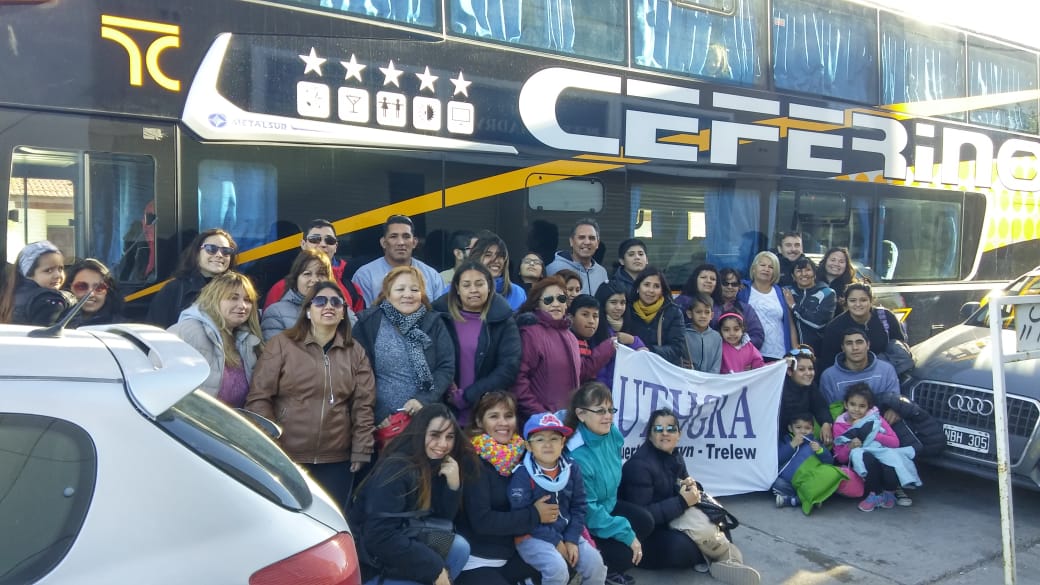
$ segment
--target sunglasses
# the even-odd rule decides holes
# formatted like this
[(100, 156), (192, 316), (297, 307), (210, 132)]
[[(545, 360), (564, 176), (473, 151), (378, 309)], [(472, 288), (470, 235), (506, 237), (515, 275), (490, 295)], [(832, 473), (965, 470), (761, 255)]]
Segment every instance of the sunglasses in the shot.
[(542, 303), (547, 306), (552, 305), (554, 301), (562, 304), (566, 304), (568, 298), (565, 294), (561, 294), (555, 296), (549, 295), (542, 298)]
[(653, 425), (653, 432), (658, 433), (677, 433), (679, 430), (678, 426), (669, 424), (670, 425)]
[(324, 308), (327, 304), (336, 309), (341, 309), (344, 305), (344, 300), (337, 296), (330, 297), (322, 296), (316, 296), (311, 300), (311, 305), (320, 308)]
[(234, 255), (235, 251), (234, 247), (224, 246), (219, 246), (215, 244), (203, 244), (199, 247), (209, 255), (214, 255), (219, 254), (226, 257), (230, 257)]
[(594, 409), (581, 407), (580, 409), (595, 415), (600, 416), (604, 415), (608, 413), (612, 415), (617, 413), (618, 409), (614, 407), (608, 408), (602, 408)]
[[(79, 282), (75, 282), (70, 286), (74, 292), (83, 294), (89, 292), (92, 287), (89, 283), (81, 281)], [(104, 283), (98, 283), (93, 289), (96, 294), (104, 293), (108, 290), (108, 286)]]
[(724, 287), (739, 288), (741, 285), (741, 283), (737, 281), (733, 281), (735, 282), (723, 282), (722, 285)]
[(323, 242), (327, 245), (331, 246), (338, 245), (338, 241), (336, 237), (328, 235), (322, 236), (317, 234), (306, 236), (306, 242), (313, 244), (319, 244)]
[(815, 357), (813, 352), (810, 348), (806, 347), (799, 347), (789, 351), (788, 355), (797, 357), (798, 356), (805, 356), (811, 358)]

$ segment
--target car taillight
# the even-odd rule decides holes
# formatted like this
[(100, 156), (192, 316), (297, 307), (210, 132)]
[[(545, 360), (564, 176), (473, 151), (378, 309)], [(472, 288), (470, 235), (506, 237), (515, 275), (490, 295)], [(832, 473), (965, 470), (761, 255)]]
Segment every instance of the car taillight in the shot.
[(259, 570), (249, 577), (249, 585), (361, 585), (361, 576), (354, 543), (349, 533), (342, 532), (315, 546)]

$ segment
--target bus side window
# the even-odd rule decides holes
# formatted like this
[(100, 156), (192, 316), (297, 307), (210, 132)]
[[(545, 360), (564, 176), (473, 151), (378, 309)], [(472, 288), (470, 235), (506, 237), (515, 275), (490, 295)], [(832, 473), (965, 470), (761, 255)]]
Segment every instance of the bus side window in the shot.
[(273, 165), (259, 163), (208, 159), (200, 162), (198, 166), (198, 229), (202, 230), (217, 227), (224, 229), (235, 237), (239, 252), (265, 243), (273, 223), (277, 220), (277, 171)]
[(118, 281), (137, 283), (154, 282), (156, 278), (155, 226), (158, 220), (155, 213), (155, 160), (150, 156), (101, 153), (89, 153), (89, 206), (89, 254), (105, 263), (112, 271)]

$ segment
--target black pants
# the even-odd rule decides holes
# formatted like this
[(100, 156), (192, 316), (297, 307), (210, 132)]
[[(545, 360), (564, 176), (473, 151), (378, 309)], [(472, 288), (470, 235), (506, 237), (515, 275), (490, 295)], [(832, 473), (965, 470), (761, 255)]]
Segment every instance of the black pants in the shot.
[(464, 571), (453, 581), (454, 585), (515, 585), (524, 581), (529, 578), (537, 582), (540, 578), (539, 572), (528, 566), (518, 554), (514, 554), (503, 567), (485, 567)]
[[(600, 551), (609, 573), (624, 573), (633, 567), (632, 559), (633, 553), (629, 545), (610, 538), (600, 538), (593, 535), (596, 544)], [(650, 513), (642, 507), (619, 500), (611, 514), (613, 516), (620, 516), (627, 519), (641, 544), (645, 555), (647, 548), (646, 539), (654, 529), (654, 520)]]
[(700, 551), (691, 538), (684, 533), (670, 528), (666, 525), (658, 525), (646, 539), (641, 539), (644, 555), (639, 567), (652, 570), (677, 568), (686, 569), (691, 568), (697, 564), (706, 562)]
[(304, 468), (308, 470), (312, 478), (324, 488), (344, 513), (349, 509), (349, 502), (353, 487), (353, 474), (350, 469), (351, 461), (344, 462), (311, 464), (303, 464)]
[(894, 468), (886, 465), (879, 461), (872, 453), (867, 452), (863, 454), (863, 462), (867, 471), (867, 475), (864, 479), (865, 491), (866, 494), (872, 493), (879, 494), (883, 491), (891, 491), (900, 487), (898, 476)]

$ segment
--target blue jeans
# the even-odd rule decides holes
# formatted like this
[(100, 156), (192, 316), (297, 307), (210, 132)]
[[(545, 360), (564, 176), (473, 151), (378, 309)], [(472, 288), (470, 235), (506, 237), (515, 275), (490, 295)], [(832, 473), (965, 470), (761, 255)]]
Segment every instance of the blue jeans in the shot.
[[(462, 571), (470, 555), (470, 544), (460, 535), (456, 534), (446, 559), (445, 563), (451, 580), (454, 581)], [(394, 579), (389, 578), (382, 580), (377, 576), (366, 582), (365, 585), (377, 585), (381, 583), (383, 585), (424, 585), (413, 581)], [(406, 558), (401, 561), (407, 562)]]
[[(553, 544), (537, 538), (532, 537), (524, 540), (517, 544), (517, 550), (524, 561), (541, 573), (542, 577), (541, 585), (566, 585), (570, 578), (568, 566), (566, 561)], [(578, 560), (575, 568), (582, 577), (582, 585), (602, 585), (605, 581), (607, 569), (598, 551), (587, 542), (585, 538), (578, 538)]]

